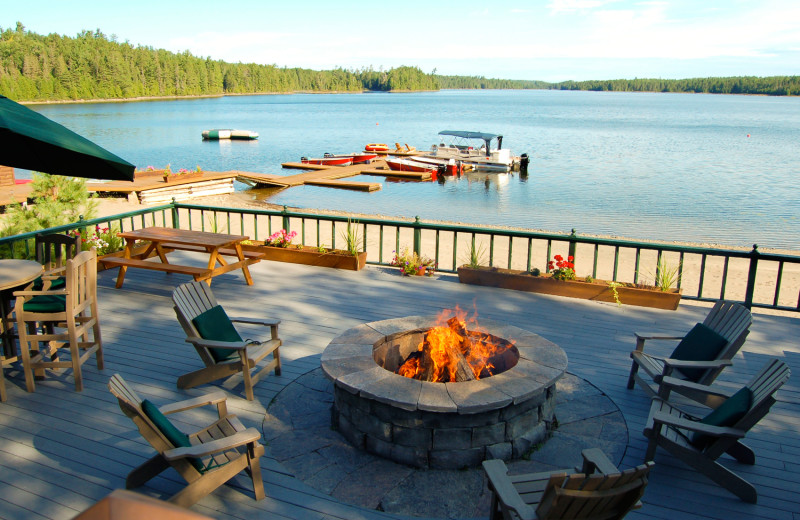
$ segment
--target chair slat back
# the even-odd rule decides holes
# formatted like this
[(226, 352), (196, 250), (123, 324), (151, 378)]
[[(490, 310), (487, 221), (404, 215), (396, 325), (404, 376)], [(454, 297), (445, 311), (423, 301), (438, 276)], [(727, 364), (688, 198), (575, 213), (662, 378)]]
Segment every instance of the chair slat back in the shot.
[[(782, 360), (773, 359), (758, 372), (746, 386), (752, 391), (752, 401), (749, 411), (732, 427), (747, 432), (770, 412), (771, 407), (776, 401), (774, 395), (777, 391), (790, 377), (790, 369)], [(705, 452), (710, 457), (716, 458), (727, 450), (736, 440), (729, 437), (720, 436), (706, 447)]]
[(81, 237), (77, 235), (47, 234), (37, 234), (35, 237), (35, 249), (37, 262), (45, 266), (45, 269), (55, 268), (63, 266), (66, 261), (76, 256), (81, 251)]
[(644, 492), (647, 482), (647, 476), (653, 463), (649, 462), (634, 468), (612, 474), (595, 474), (591, 475), (577, 474), (568, 475), (562, 474), (552, 476), (537, 509), (537, 516), (541, 519), (585, 519), (600, 520), (621, 518), (637, 505)]
[(727, 349), (732, 343), (736, 343), (739, 340), (744, 341), (744, 337), (749, 333), (749, 328), (752, 322), (752, 314), (747, 308), (737, 303), (720, 300), (716, 304), (703, 323), (728, 340)]
[(142, 399), (119, 374), (114, 374), (110, 379), (108, 385), (110, 391), (118, 400), (119, 405), (124, 414), (133, 420), (139, 430), (141, 435), (150, 443), (152, 447), (160, 452), (166, 449), (175, 448), (170, 442), (153, 423), (145, 413), (142, 408)]
[(197, 316), (217, 305), (218, 305), (216, 300), (208, 285), (201, 282), (189, 282), (176, 287), (172, 296), (175, 306), (189, 323)]
[(65, 271), (66, 272), (67, 308), (68, 312), (81, 313), (93, 303), (96, 297), (97, 277), (97, 259), (95, 249), (81, 252), (72, 259), (67, 260)]

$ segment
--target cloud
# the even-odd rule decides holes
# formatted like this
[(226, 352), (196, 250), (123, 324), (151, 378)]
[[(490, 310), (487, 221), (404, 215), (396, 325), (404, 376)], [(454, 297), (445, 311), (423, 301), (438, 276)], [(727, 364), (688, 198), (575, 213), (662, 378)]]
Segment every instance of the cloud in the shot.
[(611, 3), (617, 2), (619, 0), (551, 0), (547, 7), (550, 11), (554, 13), (571, 12), (595, 9)]

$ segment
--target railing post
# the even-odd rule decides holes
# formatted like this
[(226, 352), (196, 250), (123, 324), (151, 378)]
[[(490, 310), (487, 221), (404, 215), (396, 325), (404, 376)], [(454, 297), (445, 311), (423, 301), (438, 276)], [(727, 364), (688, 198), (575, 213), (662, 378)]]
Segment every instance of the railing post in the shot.
[(570, 241), (569, 240), (568, 255), (573, 257), (573, 263), (575, 260), (576, 242), (575, 240), (577, 237), (575, 228), (573, 228), (569, 237)]
[(180, 229), (179, 214), (176, 205), (177, 201), (174, 197), (172, 198), (171, 207), (172, 225), (174, 229)]
[(751, 252), (750, 253), (750, 263), (747, 282), (744, 304), (748, 309), (752, 308), (756, 279), (758, 260), (760, 254), (757, 248), (757, 244), (754, 244)]
[(421, 236), (420, 217), (416, 215), (415, 220), (413, 227), (414, 228), (413, 235), (413, 246), (414, 252), (420, 255), (421, 253)]
[(284, 205), (282, 211), (281, 210), (282, 220), (282, 227), (287, 233), (290, 232), (290, 219), (288, 214), (288, 210), (287, 206)]

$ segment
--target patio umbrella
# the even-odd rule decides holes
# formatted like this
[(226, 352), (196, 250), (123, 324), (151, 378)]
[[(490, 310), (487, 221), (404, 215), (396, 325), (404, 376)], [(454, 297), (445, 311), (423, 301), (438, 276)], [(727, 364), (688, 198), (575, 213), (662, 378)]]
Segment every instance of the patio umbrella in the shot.
[(5, 97), (0, 96), (0, 164), (20, 168), (58, 175), (100, 179), (132, 181), (135, 166), (58, 123)]

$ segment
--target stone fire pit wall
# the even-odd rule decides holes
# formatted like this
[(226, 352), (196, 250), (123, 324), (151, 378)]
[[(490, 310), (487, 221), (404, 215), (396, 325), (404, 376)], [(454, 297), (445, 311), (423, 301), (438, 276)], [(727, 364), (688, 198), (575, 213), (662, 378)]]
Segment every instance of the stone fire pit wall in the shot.
[(546, 440), (548, 430), (555, 417), (555, 383), (566, 371), (567, 357), (560, 347), (529, 331), (491, 320), (480, 320), (480, 330), (514, 342), (520, 358), (512, 368), (498, 375), (474, 381), (454, 383), (430, 383), (402, 377), (379, 366), (375, 360), (374, 350), (415, 329), (427, 329), (436, 325), (436, 317), (415, 316), (369, 323), (348, 330), (331, 342), (322, 355), (321, 365), (326, 375), (334, 384), (334, 407), (332, 411), (332, 424), (350, 443), (371, 453), (414, 467), (452, 469), (476, 466), (483, 460), (494, 458), (508, 460), (520, 457), (535, 445)]

